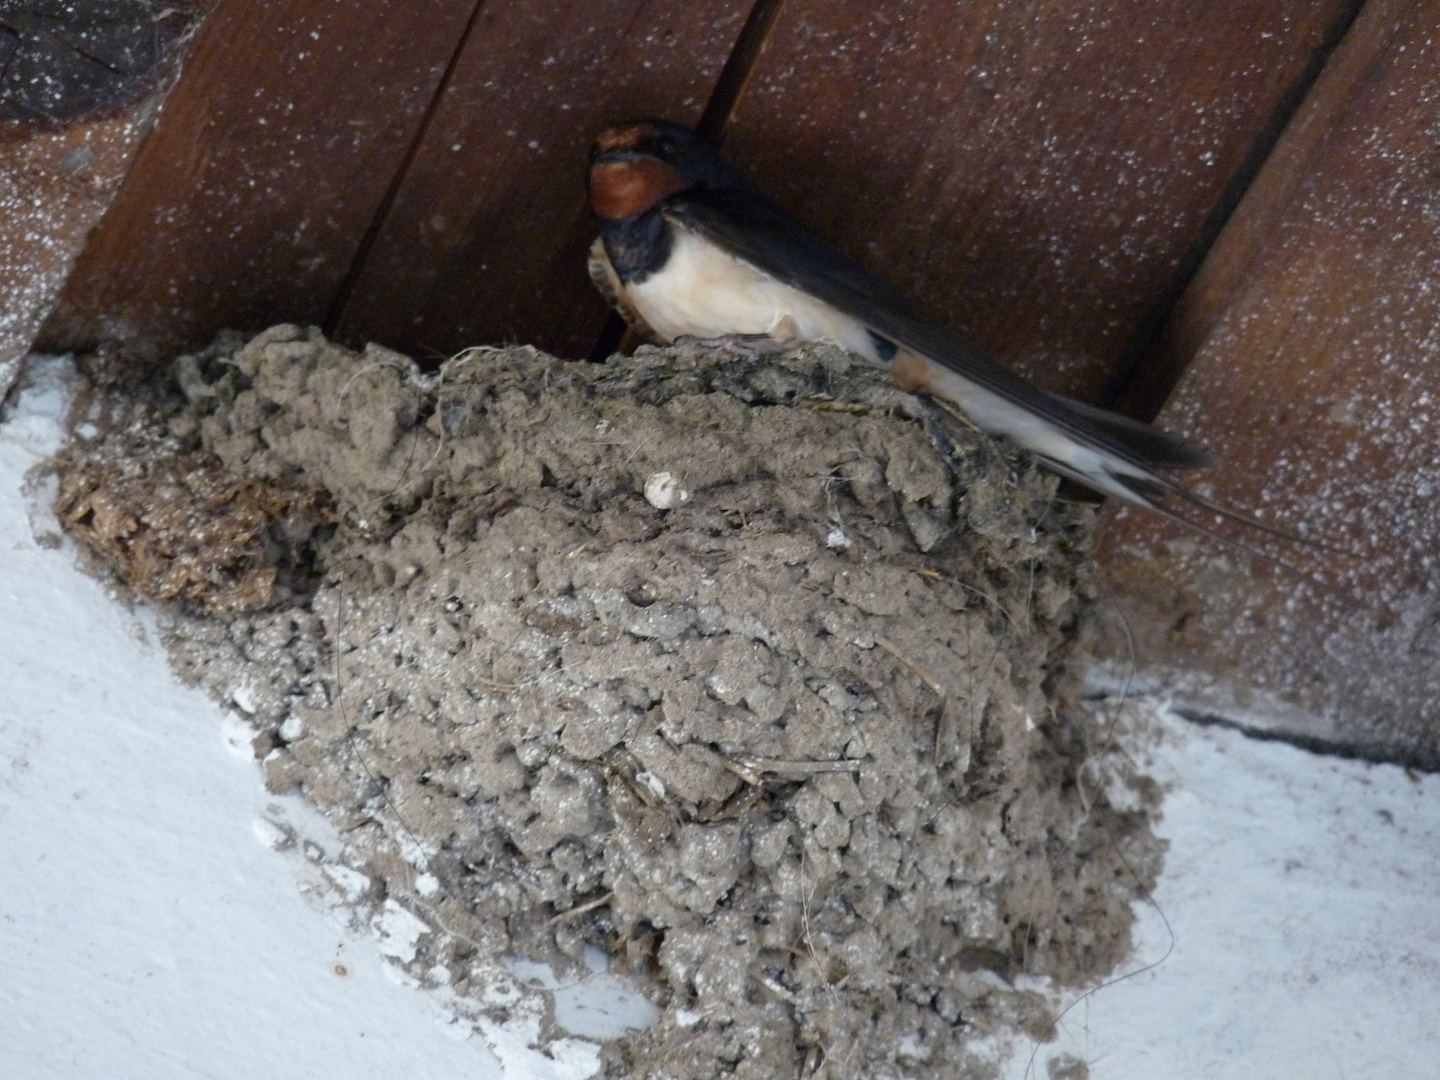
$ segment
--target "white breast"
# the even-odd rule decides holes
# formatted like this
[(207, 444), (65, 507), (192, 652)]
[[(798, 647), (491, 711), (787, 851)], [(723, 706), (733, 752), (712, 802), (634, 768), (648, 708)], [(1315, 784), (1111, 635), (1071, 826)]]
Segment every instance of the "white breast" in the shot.
[(775, 280), (754, 266), (725, 252), (707, 240), (676, 226), (674, 230), (672, 251), (664, 267), (639, 283), (630, 283), (625, 290), (632, 306), (659, 335), (670, 342), (681, 336), (712, 338), (730, 335), (769, 334), (782, 341), (829, 341), (872, 360), (878, 360), (873, 340), (862, 324), (820, 300)]

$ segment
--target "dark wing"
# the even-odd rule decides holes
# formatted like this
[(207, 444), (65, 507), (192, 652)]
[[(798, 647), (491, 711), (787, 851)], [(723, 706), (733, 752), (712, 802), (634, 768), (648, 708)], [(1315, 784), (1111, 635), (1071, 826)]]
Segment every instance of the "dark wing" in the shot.
[[(679, 194), (664, 204), (664, 213), (782, 281), (819, 298), (866, 324), (871, 330), (951, 370), (966, 379), (1048, 421), (1080, 443), (1105, 452), (1146, 471), (1196, 468), (1211, 463), (1211, 455), (1203, 447), (1145, 424), (1045, 392), (1006, 369), (957, 336), (918, 318), (898, 291), (856, 262), (822, 241), (765, 196), (749, 187), (721, 190), (698, 188)], [(1154, 478), (1161, 487), (1171, 488), (1163, 478)]]

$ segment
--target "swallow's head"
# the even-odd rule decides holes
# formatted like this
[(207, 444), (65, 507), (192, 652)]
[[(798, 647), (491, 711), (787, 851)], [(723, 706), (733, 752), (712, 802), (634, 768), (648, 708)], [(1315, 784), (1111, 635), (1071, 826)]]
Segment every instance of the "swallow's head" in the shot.
[(664, 199), (705, 182), (720, 164), (717, 153), (693, 132), (664, 120), (647, 120), (610, 127), (597, 138), (590, 153), (589, 192), (592, 209), (603, 221), (616, 221), (648, 211)]

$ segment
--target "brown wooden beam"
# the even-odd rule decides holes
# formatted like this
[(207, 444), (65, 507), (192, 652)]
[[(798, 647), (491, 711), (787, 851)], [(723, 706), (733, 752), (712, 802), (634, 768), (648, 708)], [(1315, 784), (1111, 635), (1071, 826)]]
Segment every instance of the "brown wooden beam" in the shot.
[(690, 124), (698, 120), (750, 9), (748, 0), (582, 0), (543, 6), (520, 0), (488, 0), (440, 101), (421, 145), (335, 320), (335, 335), (355, 345), (371, 339), (434, 360), (473, 344), (523, 341), (566, 356), (586, 356), (607, 314), (585, 271), (586, 251), (596, 232), (584, 196), (585, 155), (597, 131), (615, 121), (660, 113)]
[(188, 35), (209, 4), (183, 1), (162, 8), (139, 0), (120, 0), (104, 6), (10, 3), (0, 13), (0, 401), (14, 382), (22, 359), (56, 301), (90, 233), (114, 198), (170, 87)]
[(278, 321), (321, 322), (411, 144), (478, 0), (348, 0), (319, 4), (306, 0), (222, 0), (198, 34), (183, 77), (104, 221), (96, 230), (40, 338), (49, 349), (77, 348), (110, 338), (147, 353), (203, 343), (220, 327), (258, 328)]
[(58, 298), (89, 235), (115, 195), (159, 106), (158, 97), (125, 109), (119, 117), (78, 122), (63, 131), (41, 133), (0, 146), (0, 402), (19, 374), (20, 364)]
[(1227, 504), (1356, 554), (1336, 555), (1250, 536), (1248, 541), (1300, 566), (1302, 575), (1238, 555), (1145, 516), (1114, 510), (1102, 539), (1101, 564), (1111, 617), (1101, 619), (1094, 649), (1117, 675), (1135, 665), (1143, 682), (1170, 687), (1186, 707), (1372, 754), (1440, 765), (1440, 285), (1440, 155), (1440, 48), (1432, 5), (1418, 0), (1370, 0), (1183, 299), (1166, 337), (1188, 371), (1160, 419), (1217, 448), (1224, 464), (1205, 476), (1206, 490)]
[(727, 132), (726, 149), (759, 183), (821, 233), (916, 297), (925, 310), (1049, 388), (1093, 400), (1116, 372), (1128, 366), (1135, 343), (1152, 333), (1156, 310), (1171, 303), (1210, 234), (1212, 215), (1237, 177), (1248, 177), (1253, 154), (1314, 74), (1314, 59), (1353, 15), (1354, 0), (1224, 0), (1203, 4), (1136, 4), (1129, 0), (1036, 2), (921, 0), (904, 4), (839, 4), (823, 0), (787, 0)]

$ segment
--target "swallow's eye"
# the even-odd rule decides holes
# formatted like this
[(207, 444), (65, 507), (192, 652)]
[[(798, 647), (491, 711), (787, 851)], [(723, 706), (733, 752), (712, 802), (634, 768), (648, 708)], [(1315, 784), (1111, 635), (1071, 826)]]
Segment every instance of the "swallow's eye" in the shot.
[(677, 150), (677, 144), (673, 137), (669, 135), (659, 135), (655, 141), (655, 148), (659, 155), (663, 157), (669, 157)]

